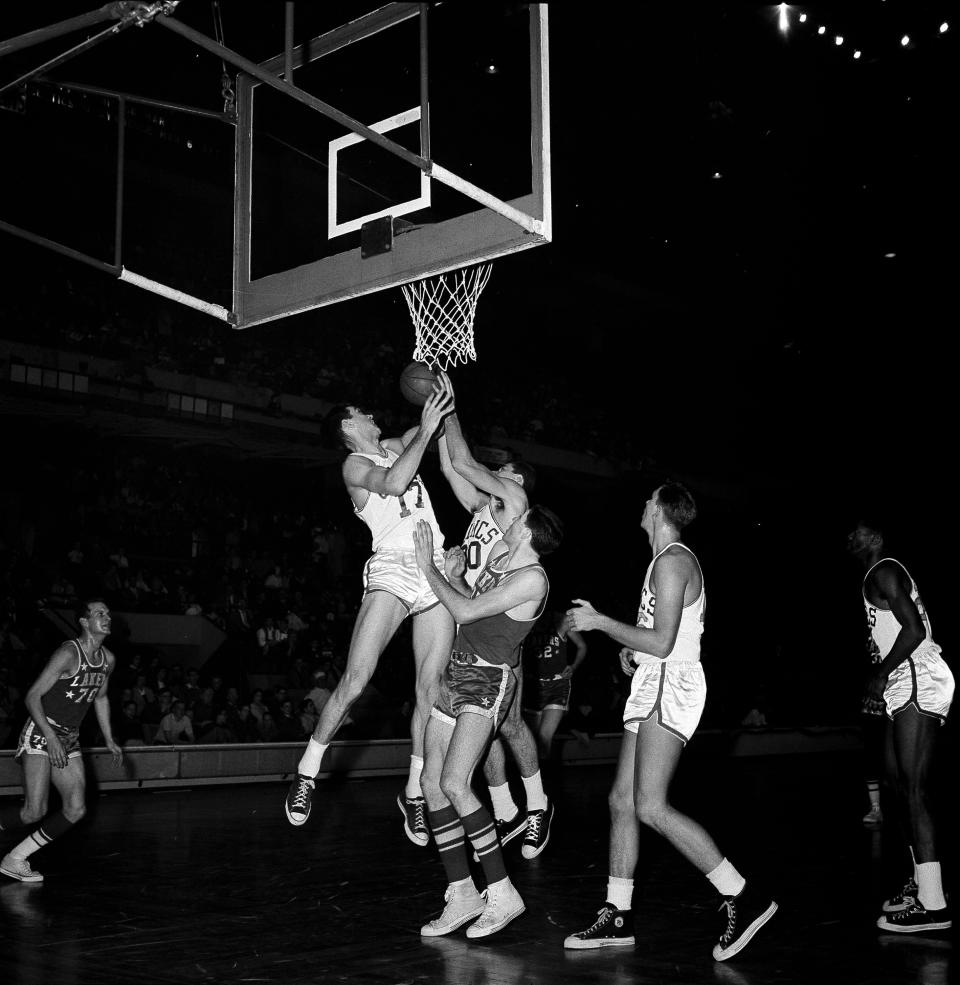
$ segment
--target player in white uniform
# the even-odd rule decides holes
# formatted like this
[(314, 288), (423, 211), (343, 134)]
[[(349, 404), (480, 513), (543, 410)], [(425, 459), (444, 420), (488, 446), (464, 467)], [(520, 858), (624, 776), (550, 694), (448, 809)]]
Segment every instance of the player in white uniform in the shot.
[(622, 669), (633, 677), (630, 697), (624, 712), (625, 731), (615, 779), (609, 800), (611, 814), (610, 859), (607, 899), (590, 928), (565, 939), (564, 948), (583, 949), (634, 944), (632, 905), (633, 875), (637, 864), (639, 823), (653, 827), (708, 878), (721, 895), (727, 914), (727, 926), (712, 953), (718, 962), (735, 956), (776, 912), (777, 904), (753, 888), (720, 852), (707, 830), (669, 804), (668, 792), (682, 749), (697, 727), (705, 703), (706, 686), (700, 662), (700, 645), (705, 607), (704, 579), (697, 559), (680, 540), (681, 530), (697, 515), (691, 494), (678, 483), (666, 483), (655, 491), (644, 507), (641, 523), (655, 554), (646, 573), (636, 627), (598, 613), (589, 602), (577, 600), (567, 614), (567, 626), (578, 631), (599, 629), (624, 646), (620, 654)]
[[(459, 501), (472, 516), (462, 546), (466, 566), (465, 579), (469, 587), (473, 588), (491, 553), (515, 519), (526, 511), (535, 478), (535, 471), (525, 463), (510, 460), (495, 473), (474, 458), (462, 433), (456, 413), (445, 419), (445, 432), (439, 443), (442, 469)], [(535, 737), (522, 717), (522, 667), (515, 668), (517, 692), (498, 734), (494, 736), (484, 761), (484, 776), (488, 787), (501, 846), (523, 833), (522, 855), (532, 859), (542, 852), (549, 840), (553, 808), (544, 791)], [(526, 812), (522, 814), (513, 799), (507, 778), (503, 740), (509, 745), (517, 763), (526, 794)]]
[(932, 636), (930, 620), (913, 579), (899, 561), (884, 555), (884, 535), (877, 522), (860, 522), (848, 539), (849, 549), (867, 568), (861, 591), (872, 641), (879, 659), (867, 685), (867, 699), (879, 707), (885, 706), (888, 723), (885, 746), (885, 771), (904, 818), (914, 866), (913, 874), (900, 894), (884, 902), (878, 928), (907, 934), (948, 929), (953, 923), (943, 890), (934, 820), (930, 808), (929, 781), (939, 729), (948, 715), (954, 691), (954, 678)]
[(328, 429), (350, 450), (341, 471), (356, 514), (371, 528), (373, 552), (364, 569), (364, 595), (352, 636), (344, 674), (324, 707), (287, 794), (285, 809), (289, 822), (301, 826), (309, 816), (316, 777), (326, 749), (373, 674), (382, 652), (406, 616), (413, 616), (413, 644), (416, 673), (416, 704), (411, 723), (412, 755), (406, 789), (398, 799), (407, 836), (417, 845), (427, 845), (429, 837), (419, 776), (422, 770), (424, 732), (453, 640), (451, 621), (416, 564), (413, 536), (418, 521), (429, 523), (437, 545), (444, 543), (425, 486), (417, 473), (424, 451), (445, 414), (453, 410), (453, 393), (442, 381), (423, 407), (420, 425), (400, 438), (382, 439), (373, 417), (354, 405), (333, 410), (327, 418)]

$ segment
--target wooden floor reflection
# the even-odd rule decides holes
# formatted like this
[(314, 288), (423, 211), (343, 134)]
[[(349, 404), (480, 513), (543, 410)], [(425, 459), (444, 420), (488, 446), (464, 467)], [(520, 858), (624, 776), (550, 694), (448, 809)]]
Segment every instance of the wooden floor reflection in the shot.
[(91, 797), (91, 811), (80, 829), (34, 858), (47, 880), (37, 887), (4, 880), (0, 886), (0, 981), (7, 985), (106, 985), (123, 982), (437, 983), (441, 985), (526, 985), (530, 983), (674, 983), (902, 985), (945, 985), (956, 971), (953, 932), (930, 938), (878, 934), (874, 926), (880, 899), (903, 882), (880, 833), (862, 828), (865, 795), (854, 757), (823, 756), (699, 761), (693, 745), (675, 789), (676, 802), (706, 824), (737, 866), (768, 881), (780, 904), (780, 912), (737, 960), (717, 965), (709, 954), (724, 922), (709, 884), (657, 837), (643, 836), (636, 894), (637, 944), (635, 950), (564, 952), (562, 939), (591, 922), (606, 889), (607, 795), (612, 767), (569, 768), (558, 783), (558, 812), (551, 844), (540, 858), (526, 863), (515, 847), (507, 857), (511, 873), (527, 904), (527, 913), (488, 941), (468, 942), (461, 931), (445, 939), (421, 940), (418, 927), (442, 908), (443, 874), (434, 851), (410, 845), (400, 829), (396, 779), (321, 782), (309, 824), (296, 830), (284, 820), (284, 789), (273, 784), (163, 792), (125, 792)]

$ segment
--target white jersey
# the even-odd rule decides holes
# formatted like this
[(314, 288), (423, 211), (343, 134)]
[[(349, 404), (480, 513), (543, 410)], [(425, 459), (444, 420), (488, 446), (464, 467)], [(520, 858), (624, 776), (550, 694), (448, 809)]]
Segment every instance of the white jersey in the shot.
[[(418, 521), (423, 520), (431, 526), (435, 547), (442, 549), (444, 539), (435, 516), (428, 492), (420, 476), (416, 475), (402, 495), (395, 496), (370, 492), (362, 508), (353, 507), (355, 514), (367, 524), (371, 531), (373, 550), (395, 550), (413, 553), (414, 549), (413, 534)], [(393, 451), (387, 450), (385, 456), (355, 452), (378, 466), (388, 469), (401, 457)]]
[(465, 535), (462, 547), (466, 558), (466, 568), (464, 576), (469, 587), (473, 588), (480, 573), (484, 568), (494, 546), (502, 537), (504, 532), (497, 522), (490, 505), (493, 500), (489, 500), (480, 510), (474, 513)]
[(889, 560), (901, 567), (911, 584), (910, 597), (917, 609), (925, 629), (925, 640), (919, 645), (923, 646), (932, 642), (932, 633), (930, 620), (921, 600), (916, 584), (902, 563), (892, 558), (884, 558), (871, 567), (865, 576), (862, 594), (870, 633), (870, 641), (871, 659), (873, 663), (879, 663), (888, 655), (902, 627), (893, 612), (888, 609), (882, 609), (871, 603), (867, 597), (865, 590), (867, 580), (876, 566)]
[[(696, 600), (683, 608), (678, 633), (672, 650), (664, 659), (671, 662), (698, 662), (700, 658), (700, 644), (704, 626), (705, 604), (705, 584), (702, 580), (701, 592)], [(683, 544), (676, 541), (664, 548), (650, 562), (645, 576), (636, 624), (640, 628), (653, 628), (656, 597), (650, 585), (652, 575), (656, 562), (665, 551), (672, 547), (680, 547), (689, 552), (696, 559), (692, 551)], [(640, 662), (661, 661), (657, 656), (635, 651)]]

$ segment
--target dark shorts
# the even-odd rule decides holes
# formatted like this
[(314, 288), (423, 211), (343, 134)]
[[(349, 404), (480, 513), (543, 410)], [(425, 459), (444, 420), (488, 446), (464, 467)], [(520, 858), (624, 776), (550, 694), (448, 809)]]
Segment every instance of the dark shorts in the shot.
[[(48, 756), (47, 740), (31, 717), (29, 718), (21, 731), (15, 758), (19, 758), (22, 754)], [(81, 756), (81, 752), (79, 740), (79, 729), (73, 729), (65, 728), (48, 719), (48, 723), (52, 726), (63, 747), (68, 758), (76, 758)]]
[(476, 655), (454, 650), (441, 679), (437, 700), (431, 712), (432, 717), (450, 724), (455, 724), (457, 717), (464, 712), (478, 714), (491, 719), (495, 730), (501, 725), (513, 701), (517, 688), (517, 678), (509, 666), (488, 663)]
[(572, 681), (568, 678), (559, 677), (548, 680), (532, 678), (528, 679), (525, 686), (524, 697), (525, 710), (532, 713), (540, 713), (548, 709), (556, 709), (566, 712), (569, 708), (572, 685)]

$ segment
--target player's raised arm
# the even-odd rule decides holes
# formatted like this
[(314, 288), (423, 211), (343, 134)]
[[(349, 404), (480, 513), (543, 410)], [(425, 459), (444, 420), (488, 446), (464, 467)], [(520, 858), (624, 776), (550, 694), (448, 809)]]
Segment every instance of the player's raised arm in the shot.
[(343, 477), (348, 488), (358, 488), (382, 495), (398, 496), (403, 494), (415, 476), (430, 440), (443, 418), (453, 408), (453, 394), (441, 384), (435, 392), (424, 404), (420, 425), (411, 441), (402, 451), (399, 458), (388, 468), (375, 465), (365, 458), (355, 455), (348, 456), (343, 465)]
[(442, 473), (450, 485), (457, 499), (466, 510), (471, 514), (482, 508), (485, 503), (486, 496), (472, 482), (465, 478), (454, 468), (448, 448), (446, 434), (439, 439), (438, 446)]
[[(502, 477), (475, 459), (464, 437), (456, 413), (451, 413), (445, 422), (445, 441), (453, 469), (464, 479), (481, 492), (500, 498), (510, 509), (512, 513), (520, 512), (527, 507), (527, 497), (521, 486), (511, 479)], [(440, 372), (439, 378), (453, 393), (452, 385), (447, 374)]]

